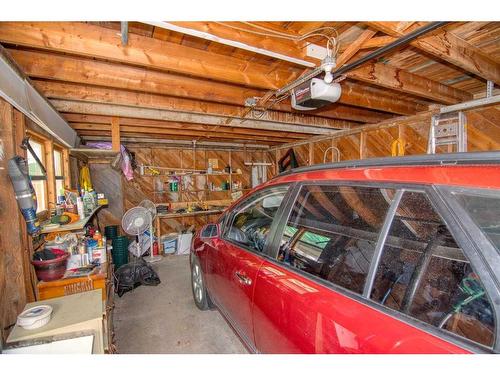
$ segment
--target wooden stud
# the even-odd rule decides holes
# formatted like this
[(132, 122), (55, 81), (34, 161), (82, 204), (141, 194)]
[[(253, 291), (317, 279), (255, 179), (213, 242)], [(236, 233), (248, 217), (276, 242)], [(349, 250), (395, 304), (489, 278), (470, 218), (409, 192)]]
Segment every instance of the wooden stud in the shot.
[(359, 152), (359, 158), (361, 159), (365, 159), (366, 155), (366, 134), (367, 133), (363, 132), (361, 133), (360, 133)]
[(308, 165), (312, 165), (313, 164), (314, 154), (314, 146), (313, 142), (311, 142), (308, 144), (309, 148), (308, 163)]
[(47, 206), (50, 211), (51, 205), (54, 209), (57, 201), (57, 196), (55, 180), (55, 172), (53, 148), (53, 140), (45, 140), (43, 143), (45, 155), (45, 167), (47, 174), (47, 181), (46, 179), (47, 187), (47, 192), (48, 204)]
[(112, 150), (115, 151), (119, 152), (120, 150), (120, 119), (117, 117), (112, 117), (111, 122), (111, 128), (112, 146)]
[(65, 189), (70, 189), (71, 187), (71, 180), (70, 167), (69, 150), (65, 148), (62, 151), (63, 172), (64, 180), (64, 185)]

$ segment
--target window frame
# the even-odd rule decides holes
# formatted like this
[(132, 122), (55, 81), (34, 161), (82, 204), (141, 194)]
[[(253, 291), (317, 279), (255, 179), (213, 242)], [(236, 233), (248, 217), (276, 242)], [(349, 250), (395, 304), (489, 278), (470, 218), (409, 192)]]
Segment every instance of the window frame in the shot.
[(499, 275), (494, 273), (494, 269), (500, 269), (500, 254), (495, 247), (466, 211), (460, 204), (454, 195), (456, 193), (483, 193), (489, 189), (470, 188), (447, 186), (434, 186), (434, 191), (436, 196), (437, 204), (442, 206), (442, 210), (449, 213), (447, 224), (451, 233), (462, 248), (471, 265), (488, 292), (489, 301), (495, 312), (496, 333), (493, 347), (496, 352), (500, 352), (500, 284)]
[[(288, 204), (291, 197), (291, 192), (293, 191), (296, 184), (292, 182), (286, 182), (269, 185), (266, 185), (259, 189), (253, 192), (247, 197), (236, 204), (226, 216), (221, 223), (221, 233), (220, 238), (226, 242), (238, 247), (239, 249), (250, 252), (253, 254), (260, 255), (266, 258), (270, 259), (270, 250), (271, 240), (274, 236), (277, 224), (280, 222), (284, 211)], [(285, 187), (283, 186), (288, 186), (281, 204), (277, 211), (272, 223), (262, 252), (260, 252), (250, 247), (236, 241), (232, 240), (226, 236), (227, 229), (238, 211), (243, 206), (249, 203), (249, 201), (254, 200), (256, 195), (266, 190), (274, 188)]]
[[(405, 323), (472, 352), (481, 353), (489, 353), (500, 352), (500, 305), (494, 303), (495, 300), (500, 301), (500, 291), (489, 273), (485, 272), (485, 259), (481, 257), (479, 249), (473, 249), (474, 242), (470, 238), (471, 227), (475, 237), (480, 229), (475, 225), (467, 227), (458, 226), (457, 219), (460, 219), (447, 203), (451, 199), (446, 194), (447, 190), (442, 186), (438, 187), (430, 184), (416, 184), (385, 182), (342, 180), (311, 180), (298, 182), (288, 191), (289, 196), (284, 205), (278, 222), (273, 222), (274, 229), (267, 240), (268, 258), (275, 265), (297, 274), (334, 291)], [(394, 218), (398, 204), (405, 191), (420, 192), (426, 194), (433, 208), (444, 222), (469, 261), (473, 269), (478, 275), (487, 291), (487, 295), (495, 315), (495, 341), (491, 348), (422, 321), (398, 311), (389, 308), (369, 298), (387, 236)], [(296, 202), (302, 187), (307, 185), (318, 186), (334, 185), (382, 188), (393, 188), (397, 192), (389, 208), (380, 231), (373, 257), (370, 264), (370, 269), (366, 279), (363, 294), (359, 294), (289, 265), (277, 259), (282, 234), (287, 223), (292, 209)], [(500, 262), (499, 254), (495, 251), (496, 257)]]
[[(43, 186), (45, 191), (44, 198), (44, 209), (37, 212), (36, 214), (37, 216), (46, 214), (45, 212), (49, 211), (49, 204), (50, 200), (49, 193), (49, 188), (48, 186), (49, 182), (48, 175), (42, 176), (32, 176), (28, 173), (29, 177), (31, 181), (42, 181), (44, 182)], [(41, 146), (41, 155), (39, 158), (43, 165), (47, 171), (46, 149), (45, 140), (37, 134), (31, 132), (27, 132), (30, 138), (29, 143), (33, 142)], [(26, 161), (28, 161), (28, 157), (29, 151), (26, 151)], [(39, 198), (37, 195), (37, 202), (39, 202)]]
[[(58, 198), (59, 192), (57, 188), (57, 181), (61, 181), (62, 183), (62, 187), (65, 188), (65, 180), (66, 176), (64, 174), (65, 170), (64, 159), (64, 150), (62, 147), (55, 143), (53, 143), (52, 154), (53, 152), (54, 170), (54, 177), (55, 195), (55, 199), (56, 203)], [(56, 160), (55, 156), (56, 152), (60, 154), (60, 167), (61, 175), (57, 175), (56, 172), (57, 168), (56, 167)]]

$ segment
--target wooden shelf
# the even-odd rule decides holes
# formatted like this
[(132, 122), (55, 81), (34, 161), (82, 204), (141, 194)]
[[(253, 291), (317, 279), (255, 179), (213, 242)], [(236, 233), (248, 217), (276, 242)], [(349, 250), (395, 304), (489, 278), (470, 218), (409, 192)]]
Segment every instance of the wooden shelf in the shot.
[(43, 224), (42, 227), (41, 233), (46, 234), (56, 232), (79, 230), (83, 229), (90, 219), (103, 205), (101, 205), (94, 209), (91, 214), (83, 219), (81, 219), (75, 222), (69, 224), (61, 225), (57, 228), (43, 229)]
[(118, 151), (101, 149), (91, 148), (74, 148), (70, 149), (70, 155), (71, 155), (81, 159), (95, 159), (110, 158), (114, 158), (119, 153)]

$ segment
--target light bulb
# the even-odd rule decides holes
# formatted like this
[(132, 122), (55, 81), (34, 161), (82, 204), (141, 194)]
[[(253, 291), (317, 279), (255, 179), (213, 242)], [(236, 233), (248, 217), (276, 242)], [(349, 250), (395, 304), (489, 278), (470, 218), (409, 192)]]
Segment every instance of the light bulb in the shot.
[(332, 83), (333, 79), (333, 76), (331, 72), (326, 72), (324, 78), (324, 82), (328, 84)]
[(333, 80), (333, 78), (332, 71), (336, 65), (335, 59), (331, 56), (327, 55), (323, 60), (321, 66), (325, 73), (324, 79), (325, 83), (330, 84)]

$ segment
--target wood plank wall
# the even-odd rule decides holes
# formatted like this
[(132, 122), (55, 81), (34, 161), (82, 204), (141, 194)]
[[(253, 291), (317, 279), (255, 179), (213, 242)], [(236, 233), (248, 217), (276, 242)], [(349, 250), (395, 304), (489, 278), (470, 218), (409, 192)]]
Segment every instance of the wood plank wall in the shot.
[[(200, 191), (206, 189), (207, 180), (216, 186), (220, 186), (229, 177), (225, 175), (217, 176), (193, 176), (191, 180), (191, 186), (188, 191), (175, 193), (168, 192), (167, 176), (156, 177), (148, 175), (141, 176), (138, 170), (134, 172), (134, 179), (128, 182), (123, 176), (119, 177), (111, 173), (112, 169), (108, 164), (90, 164), (91, 176), (98, 192), (104, 192), (113, 201), (122, 200), (122, 211), (116, 208), (100, 210), (99, 218), (101, 226), (120, 223), (121, 215), (127, 210), (137, 205), (144, 199), (148, 199), (156, 203), (181, 202), (193, 202), (209, 200), (227, 200), (231, 198), (230, 191)], [(233, 171), (241, 169), (242, 175), (232, 175), (232, 179), (241, 181), (244, 189), (251, 188), (251, 167), (244, 164), (246, 162), (272, 162), (268, 151), (244, 150), (189, 149), (158, 147), (144, 147), (131, 144), (126, 147), (135, 154), (137, 164), (151, 165), (161, 167), (194, 169), (207, 170), (209, 159), (218, 159), (218, 165), (216, 170), (223, 171), (226, 166), (230, 165)], [(197, 229), (206, 223), (206, 218), (201, 216), (184, 218), (179, 221), (187, 228), (192, 225)], [(166, 220), (162, 220), (162, 233), (167, 233), (173, 230)], [(162, 181), (165, 191), (159, 194), (155, 187), (155, 180)], [(268, 178), (272, 177), (275, 168), (272, 166), (268, 168)], [(217, 216), (211, 216), (209, 220), (214, 221)]]
[(18, 208), (13, 189), (7, 171), (7, 161), (15, 155), (26, 157), (26, 152), (19, 147), (25, 134), (25, 117), (4, 100), (0, 98), (0, 327), (1, 331), (0, 338), (6, 339), (18, 315), (22, 310), (26, 303), (34, 300), (33, 277), (32, 267), (29, 262), (32, 255), (32, 247), (27, 235), (25, 223)]
[[(309, 142), (285, 145), (271, 151), (274, 162), (280, 158), (289, 148), (293, 148), (300, 166), (324, 163), (325, 151), (330, 147), (336, 147), (340, 152), (340, 161), (378, 157), (391, 156), (391, 145), (393, 141), (400, 138), (406, 142), (405, 155), (425, 154), (427, 150), (428, 135), (432, 116), (436, 111), (430, 111), (421, 114), (361, 127), (358, 129), (343, 131), (331, 137), (313, 137)], [(468, 152), (478, 151), (500, 150), (500, 104), (466, 111), (467, 124)], [(326, 161), (331, 163), (334, 152), (331, 148), (326, 155)], [(278, 173), (276, 168), (273, 173)]]

